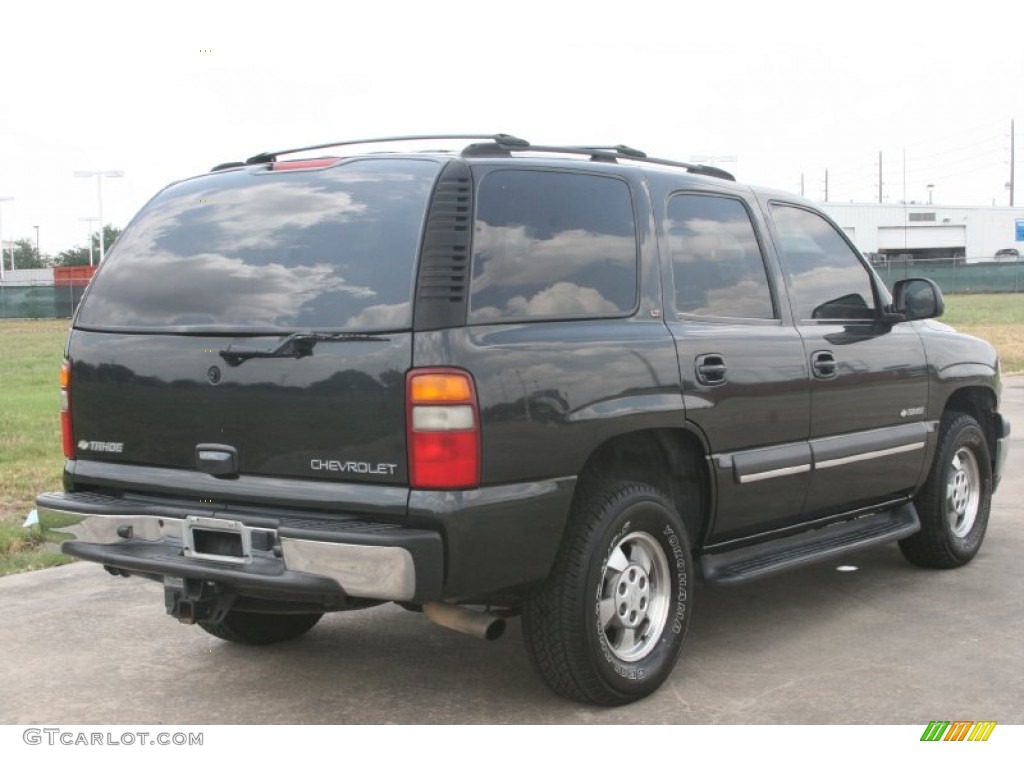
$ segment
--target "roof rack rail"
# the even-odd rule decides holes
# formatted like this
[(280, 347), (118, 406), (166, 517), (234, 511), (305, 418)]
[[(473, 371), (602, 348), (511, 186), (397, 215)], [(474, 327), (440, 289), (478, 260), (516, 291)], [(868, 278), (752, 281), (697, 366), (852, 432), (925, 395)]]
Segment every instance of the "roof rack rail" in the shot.
[(245, 163), (238, 161), (230, 161), (228, 162), (221, 163), (211, 168), (210, 173), (239, 167), (243, 167)]
[(732, 181), (736, 180), (734, 175), (718, 167), (650, 157), (641, 150), (626, 145), (604, 146), (560, 146), (534, 145), (527, 142), (517, 143), (506, 143), (496, 137), (492, 144), (473, 144), (465, 148), (462, 153), (465, 156), (496, 154), (507, 156), (516, 151), (530, 151), (542, 153), (588, 155), (592, 161), (603, 162), (617, 162), (619, 158), (637, 162), (683, 168), (689, 172)]
[(429, 140), (467, 140), (488, 139), (499, 145), (507, 147), (529, 147), (529, 142), (507, 134), (497, 133), (490, 134), (460, 134), (414, 135), (341, 141), (290, 149), (279, 150), (260, 153), (247, 159), (244, 164), (261, 164), (276, 161), (279, 156), (334, 147), (366, 144)]
[(641, 150), (622, 144), (611, 146), (585, 146), (580, 148), (586, 150), (607, 151), (614, 152), (620, 155), (640, 159), (647, 158), (647, 154)]
[[(717, 167), (650, 157), (643, 151), (623, 144), (608, 146), (595, 146), (583, 145), (561, 146), (536, 145), (512, 135), (501, 133), (487, 134), (426, 134), (342, 141), (260, 153), (247, 159), (244, 165), (271, 163), (277, 161), (279, 156), (336, 147), (357, 145), (432, 140), (485, 140), (487, 143), (474, 143), (467, 146), (460, 152), (464, 156), (483, 156), (494, 155), (509, 156), (514, 152), (530, 151), (543, 153), (588, 155), (593, 162), (616, 162), (621, 159), (681, 168), (693, 173), (734, 181), (735, 175)], [(225, 163), (215, 168), (220, 169), (237, 166)]]

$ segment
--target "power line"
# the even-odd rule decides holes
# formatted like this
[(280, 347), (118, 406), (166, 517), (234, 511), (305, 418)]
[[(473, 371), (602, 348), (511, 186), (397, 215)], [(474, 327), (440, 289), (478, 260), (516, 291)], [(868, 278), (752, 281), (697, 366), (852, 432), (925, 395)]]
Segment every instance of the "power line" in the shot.
[(1005, 150), (1001, 149), (999, 150), (993, 150), (967, 158), (958, 159), (945, 163), (940, 163), (935, 165), (915, 166), (908, 160), (908, 165), (911, 170), (916, 173), (926, 173), (932, 170), (945, 168), (966, 163), (973, 163), (987, 157), (995, 155), (1004, 155)]
[(917, 156), (916, 160), (925, 160), (957, 152), (971, 149), (995, 141), (1002, 141), (1003, 135), (997, 135), (981, 141), (959, 147), (943, 150), (926, 155)]
[[(969, 170), (962, 171), (940, 176), (928, 176), (929, 179), (935, 181), (953, 178), (962, 178), (967, 176), (976, 174), (989, 169), (1004, 166), (1005, 162), (995, 162), (984, 166), (980, 166)], [(922, 176), (925, 174), (914, 174), (918, 176)]]
[(950, 138), (967, 134), (976, 133), (988, 129), (997, 129), (998, 135), (1002, 135), (1005, 122), (1003, 118), (995, 118), (983, 124), (978, 124), (974, 127), (959, 129), (945, 133), (931, 133), (928, 137), (915, 139), (915, 144), (919, 145), (923, 144), (926, 145), (938, 143)]

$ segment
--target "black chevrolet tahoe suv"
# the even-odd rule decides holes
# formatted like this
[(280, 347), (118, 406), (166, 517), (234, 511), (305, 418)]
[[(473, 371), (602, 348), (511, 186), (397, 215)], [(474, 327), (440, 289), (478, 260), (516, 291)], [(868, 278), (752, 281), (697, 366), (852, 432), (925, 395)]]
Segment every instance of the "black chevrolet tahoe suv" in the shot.
[[(492, 639), (518, 614), (531, 663), (555, 692), (578, 701), (615, 706), (652, 693), (673, 670), (692, 614), (694, 582), (734, 583), (893, 540), (911, 562), (946, 569), (970, 562), (981, 546), (1010, 428), (999, 412), (1000, 369), (993, 347), (932, 320), (944, 310), (940, 290), (927, 279), (902, 280), (890, 294), (840, 228), (800, 196), (741, 185), (720, 169), (653, 158), (629, 147), (540, 146), (500, 133), (492, 136), (405, 137), (458, 148), (374, 151), (381, 139), (265, 153), (168, 186), (132, 220), (91, 284), (72, 323), (61, 380), (65, 490), (38, 496), (41, 526), (66, 554), (102, 564), (111, 574), (161, 581), (168, 613), (226, 640), (259, 645), (298, 637), (327, 613), (395, 602), (448, 627)], [(308, 157), (331, 146), (336, 156)]]

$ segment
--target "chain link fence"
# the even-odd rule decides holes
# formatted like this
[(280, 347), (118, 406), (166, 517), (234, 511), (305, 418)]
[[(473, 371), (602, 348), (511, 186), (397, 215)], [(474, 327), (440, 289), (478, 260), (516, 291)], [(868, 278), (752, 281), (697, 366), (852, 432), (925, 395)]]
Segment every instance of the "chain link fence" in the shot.
[(5, 285), (0, 284), (0, 319), (17, 318), (39, 319), (50, 318), (71, 318), (85, 290), (86, 285), (55, 285), (51, 284)]
[(875, 257), (873, 267), (890, 289), (896, 281), (911, 277), (925, 277), (934, 280), (941, 288), (944, 294), (969, 293), (993, 293), (1024, 292), (1024, 259), (1001, 261), (991, 260), (967, 262), (955, 259), (924, 259), (888, 260), (881, 262)]

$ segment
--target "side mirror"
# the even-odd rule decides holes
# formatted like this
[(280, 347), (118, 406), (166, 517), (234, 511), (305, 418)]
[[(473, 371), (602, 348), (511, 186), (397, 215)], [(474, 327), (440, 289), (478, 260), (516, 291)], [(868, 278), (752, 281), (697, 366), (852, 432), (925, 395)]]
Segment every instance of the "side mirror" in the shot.
[(894, 313), (901, 315), (907, 320), (917, 320), (938, 317), (944, 313), (944, 302), (941, 290), (933, 280), (925, 278), (911, 278), (902, 280), (896, 282), (893, 288), (893, 302), (892, 309)]

